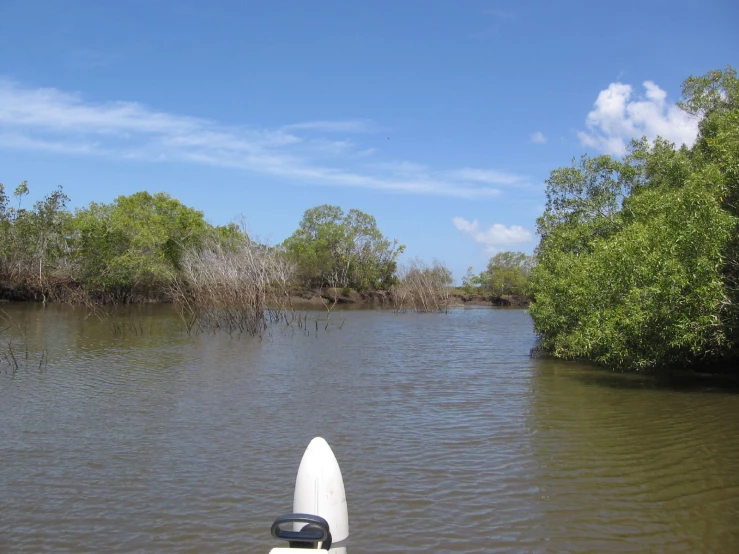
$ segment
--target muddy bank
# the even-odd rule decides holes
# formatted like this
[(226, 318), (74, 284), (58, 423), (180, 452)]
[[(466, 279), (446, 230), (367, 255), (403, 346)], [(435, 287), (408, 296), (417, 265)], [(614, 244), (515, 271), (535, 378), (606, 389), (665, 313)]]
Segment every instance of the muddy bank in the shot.
[[(339, 289), (325, 288), (313, 290), (298, 290), (291, 292), (290, 299), (293, 304), (297, 306), (301, 305), (313, 307), (323, 307), (337, 305), (364, 307), (388, 308), (392, 307), (389, 291), (373, 291), (369, 292), (343, 291)], [(485, 306), (526, 308), (530, 303), (530, 298), (513, 295), (496, 296), (490, 295), (473, 295), (455, 292), (451, 294), (450, 302), (451, 306)]]
[[(88, 303), (101, 305), (122, 304), (171, 303), (173, 298), (164, 290), (155, 288), (133, 292), (119, 293), (112, 291), (105, 293), (87, 293), (78, 284), (54, 283), (47, 287), (44, 295), (38, 287), (26, 283), (16, 284), (0, 281), (0, 301), (43, 301), (45, 296), (48, 302)], [(359, 292), (352, 290), (348, 291), (332, 288), (322, 289), (295, 289), (290, 292), (290, 301), (293, 306), (311, 308), (333, 307), (337, 305), (372, 308), (393, 308), (389, 291), (375, 291)], [(472, 295), (454, 291), (450, 297), (450, 306), (485, 306), (526, 308), (530, 302), (530, 298), (512, 295), (497, 296), (491, 295)]]
[(504, 295), (500, 296), (494, 295), (469, 295), (458, 293), (453, 293), (453, 297), (457, 302), (457, 304), (466, 305), (476, 305), (502, 307), (513, 307), (524, 308), (528, 307), (531, 301), (529, 297), (514, 295)]
[(386, 291), (358, 292), (353, 290), (344, 292), (340, 289), (325, 288), (323, 289), (304, 289), (291, 291), (290, 296), (290, 302), (295, 306), (320, 307), (330, 307), (334, 305), (351, 305), (359, 307), (363, 306), (370, 307), (390, 307), (391, 303), (389, 293)]

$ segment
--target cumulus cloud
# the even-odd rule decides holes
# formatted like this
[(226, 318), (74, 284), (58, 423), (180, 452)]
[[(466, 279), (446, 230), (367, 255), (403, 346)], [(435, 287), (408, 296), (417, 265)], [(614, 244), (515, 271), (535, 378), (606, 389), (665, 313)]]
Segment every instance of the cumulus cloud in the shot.
[(495, 251), (508, 246), (528, 242), (532, 240), (533, 234), (525, 228), (517, 225), (507, 226), (498, 223), (494, 224), (487, 229), (481, 229), (477, 220), (469, 221), (464, 218), (457, 216), (452, 219), (452, 223), (460, 231), (471, 236), (473, 240), (483, 245), (490, 251)]
[(537, 131), (531, 134), (531, 142), (539, 144), (547, 143), (547, 139), (542, 132), (538, 131)]
[(642, 84), (645, 90), (643, 95), (635, 96), (631, 85), (620, 83), (611, 83), (608, 88), (600, 92), (594, 105), (594, 109), (588, 114), (586, 121), (587, 131), (578, 131), (578, 136), (584, 146), (593, 148), (612, 155), (621, 155), (625, 153), (628, 142), (632, 139), (644, 136), (652, 140), (659, 136), (679, 145), (693, 145), (699, 129), (697, 119), (682, 111), (673, 103), (667, 102), (667, 93), (652, 81), (646, 81)]
[(376, 157), (378, 149), (366, 144), (359, 146), (350, 140), (335, 140), (318, 134), (345, 133), (371, 133), (374, 124), (367, 120), (308, 121), (269, 129), (224, 124), (212, 120), (157, 110), (136, 102), (91, 102), (79, 95), (52, 88), (31, 88), (0, 78), (0, 148), (8, 150), (33, 150), (63, 155), (102, 156), (155, 163), (163, 161), (209, 165), (239, 169), (310, 185), (363, 188), (390, 192), (475, 199), (496, 197), (501, 191), (490, 185), (523, 183), (524, 177), (485, 168), (435, 169), (409, 161), (368, 162), (367, 158)]

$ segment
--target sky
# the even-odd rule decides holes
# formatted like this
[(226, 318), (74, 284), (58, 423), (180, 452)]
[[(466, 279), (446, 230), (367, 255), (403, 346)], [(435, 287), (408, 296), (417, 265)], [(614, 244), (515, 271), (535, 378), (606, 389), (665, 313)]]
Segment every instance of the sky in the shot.
[(459, 281), (470, 265), (479, 273), (494, 253), (511, 249), (532, 253), (538, 241), (535, 222), (545, 206), (545, 181), (551, 171), (586, 153), (621, 155), (630, 138), (662, 136), (678, 144), (693, 144), (698, 124), (677, 109), (683, 79), (729, 65), (739, 68), (739, 2), (728, 0), (553, 1), (445, 0), (303, 1), (193, 0), (0, 0), (0, 181), (11, 191), (25, 179), (31, 190), (29, 204), (62, 185), (73, 209), (143, 190), (167, 193), (199, 211), (215, 226), (243, 219), (251, 235), (275, 245), (295, 231), (305, 210), (325, 203), (374, 215), (381, 232), (407, 246), (403, 259), (441, 260)]

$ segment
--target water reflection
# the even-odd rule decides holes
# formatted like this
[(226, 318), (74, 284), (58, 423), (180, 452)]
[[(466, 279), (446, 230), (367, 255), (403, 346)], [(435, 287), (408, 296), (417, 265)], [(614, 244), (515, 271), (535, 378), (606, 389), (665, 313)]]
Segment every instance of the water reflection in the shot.
[(427, 551), (453, 552), (564, 551), (678, 551), (735, 552), (739, 546), (739, 405), (734, 394), (696, 387), (690, 390), (658, 387), (647, 378), (607, 374), (583, 366), (528, 358), (533, 339), (529, 315), (517, 310), (460, 310), (447, 315), (394, 314), (374, 311), (345, 312), (319, 334), (276, 329), (259, 339), (219, 334), (188, 336), (169, 306), (150, 306), (119, 315), (119, 327), (63, 306), (8, 306), (34, 355), (46, 348), (50, 359), (42, 372), (35, 361), (16, 373), (0, 374), (0, 551), (157, 552), (265, 552), (275, 544), (268, 531), (275, 516), (290, 511), (293, 483), (302, 452), (312, 436), (323, 435), (332, 446), (343, 471), (350, 512), (349, 553)]
[(732, 552), (739, 538), (735, 522), (739, 520), (739, 479), (732, 469), (739, 458), (739, 449), (734, 422), (739, 421), (739, 403), (731, 391), (670, 389), (644, 376), (610, 374), (578, 365), (539, 360), (535, 362), (536, 378), (532, 383), (534, 395), (529, 419), (540, 490), (538, 532), (572, 549), (605, 550), (623, 549), (666, 550), (672, 552)]

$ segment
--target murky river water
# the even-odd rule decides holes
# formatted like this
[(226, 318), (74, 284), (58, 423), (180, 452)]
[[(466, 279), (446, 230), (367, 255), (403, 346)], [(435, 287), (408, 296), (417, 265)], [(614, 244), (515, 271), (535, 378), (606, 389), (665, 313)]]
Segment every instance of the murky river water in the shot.
[[(153, 307), (110, 323), (61, 306), (2, 305), (17, 325), (12, 345), (19, 369), (0, 355), (0, 552), (266, 552), (277, 543), (268, 534), (273, 518), (291, 510), (293, 482), (303, 450), (314, 435), (326, 437), (342, 467), (350, 512), (349, 554), (381, 552), (739, 552), (739, 394), (709, 387), (665, 387), (646, 379), (528, 357), (534, 338), (527, 312), (485, 309), (460, 310), (447, 315), (399, 315), (374, 311), (334, 312), (328, 331), (312, 322), (321, 313), (310, 313), (309, 335), (295, 327), (257, 339), (219, 335), (187, 336), (168, 307)], [(7, 330), (0, 348), (7, 351)]]

